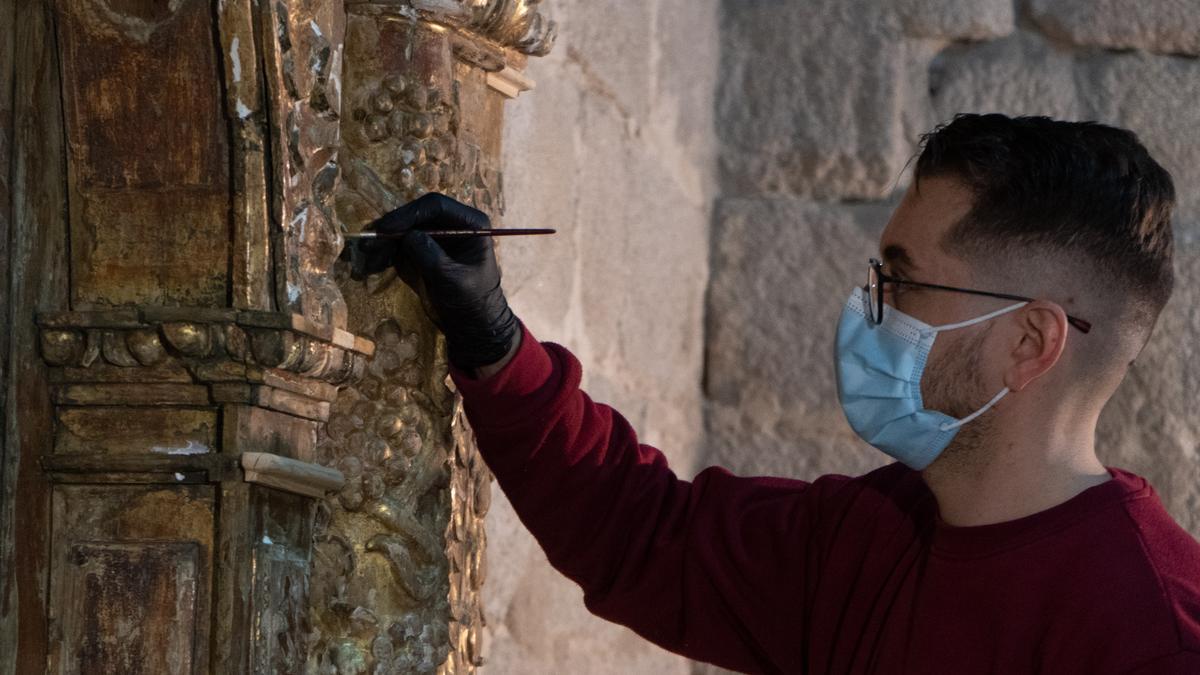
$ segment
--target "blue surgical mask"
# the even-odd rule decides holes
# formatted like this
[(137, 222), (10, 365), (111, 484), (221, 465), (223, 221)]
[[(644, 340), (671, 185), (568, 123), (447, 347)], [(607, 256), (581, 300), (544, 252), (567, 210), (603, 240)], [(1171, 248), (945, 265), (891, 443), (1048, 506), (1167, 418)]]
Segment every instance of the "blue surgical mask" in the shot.
[(967, 321), (934, 327), (888, 305), (878, 326), (867, 319), (867, 292), (857, 287), (844, 306), (839, 323), (836, 341), (836, 367), (839, 399), (849, 424), (860, 437), (873, 446), (916, 470), (922, 470), (931, 464), (952, 440), (962, 426), (987, 411), (1009, 392), (1006, 387), (975, 413), (960, 419), (923, 407), (921, 391), (921, 380), (931, 348), (938, 333), (987, 321), (1027, 304), (1023, 302)]

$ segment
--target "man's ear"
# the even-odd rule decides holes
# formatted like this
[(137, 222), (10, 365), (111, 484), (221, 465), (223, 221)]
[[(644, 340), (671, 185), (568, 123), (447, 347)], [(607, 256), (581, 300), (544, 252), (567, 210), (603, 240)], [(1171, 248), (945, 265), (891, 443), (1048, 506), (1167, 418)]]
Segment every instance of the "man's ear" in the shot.
[(1065, 312), (1060, 305), (1046, 300), (1035, 300), (1013, 313), (1018, 329), (1014, 339), (1011, 354), (1012, 363), (1005, 375), (1005, 384), (1012, 392), (1020, 391), (1031, 382), (1050, 370), (1059, 360), (1065, 348), (1069, 326)]

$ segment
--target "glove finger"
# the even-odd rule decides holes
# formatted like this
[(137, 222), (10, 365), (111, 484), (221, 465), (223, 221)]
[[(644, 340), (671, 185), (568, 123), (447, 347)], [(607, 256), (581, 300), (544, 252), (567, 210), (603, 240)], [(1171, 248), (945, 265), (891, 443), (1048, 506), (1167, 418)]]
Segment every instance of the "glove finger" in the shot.
[(377, 229), (381, 232), (396, 233), (415, 228), (429, 229), (435, 227), (448, 227), (454, 229), (483, 229), (489, 226), (488, 216), (480, 211), (440, 193), (428, 193), (391, 211), (378, 218), (371, 224), (370, 229)]
[(418, 272), (427, 279), (436, 278), (443, 269), (451, 262), (446, 253), (431, 236), (420, 230), (409, 230), (399, 241), (399, 255)]
[[(485, 213), (466, 204), (437, 193), (429, 193), (430, 207), (438, 210), (437, 222), (445, 222), (452, 223), (455, 229), (487, 229), (491, 227), (490, 219)], [(469, 237), (453, 236), (436, 238), (438, 242), (450, 257), (457, 261), (472, 264), (484, 259), (493, 245), (489, 236), (473, 236)]]
[[(428, 193), (394, 210), (376, 220), (368, 227), (383, 232), (392, 233), (405, 232), (412, 229), (485, 229), (490, 227), (490, 220), (485, 213), (440, 193)], [(447, 237), (439, 240), (445, 252), (457, 260), (465, 256), (475, 257), (481, 254), (479, 237)]]
[(362, 280), (369, 276), (383, 271), (391, 267), (398, 251), (398, 247), (395, 242), (372, 240), (350, 240), (343, 251), (342, 258), (348, 258), (351, 264), (351, 277), (356, 280)]
[(422, 277), (420, 272), (413, 263), (413, 262), (402, 254), (395, 256), (394, 267), (398, 275), (403, 282), (415, 291), (419, 291), (419, 286), (423, 285)]

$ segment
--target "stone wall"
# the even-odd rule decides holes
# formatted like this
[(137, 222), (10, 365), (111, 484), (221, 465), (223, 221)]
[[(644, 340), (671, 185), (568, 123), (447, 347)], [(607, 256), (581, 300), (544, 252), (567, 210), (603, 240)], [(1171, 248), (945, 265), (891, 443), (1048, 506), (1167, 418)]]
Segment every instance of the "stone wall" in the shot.
[[(1149, 476), (1178, 520), (1200, 535), (1200, 417), (1188, 408), (1200, 387), (1200, 297), (1188, 288), (1200, 281), (1200, 60), (1200, 16), (1191, 0), (727, 0), (659, 0), (622, 4), (558, 0), (546, 5), (562, 26), (556, 51), (529, 64), (538, 88), (510, 104), (505, 141), (506, 226), (561, 228), (557, 237), (503, 241), (499, 251), (512, 306), (540, 339), (563, 343), (581, 358), (587, 392), (625, 414), (644, 441), (664, 450), (681, 476), (712, 463), (737, 471), (809, 478), (828, 472), (859, 474), (887, 461), (850, 432), (837, 405), (831, 347), (837, 314), (907, 181), (903, 171), (920, 134), (959, 111), (994, 111), (1095, 119), (1133, 128), (1175, 176), (1182, 199), (1177, 225), (1179, 288), (1152, 342), (1105, 414), (1098, 441), (1105, 461)], [(489, 520), (486, 657), (492, 673), (683, 673), (694, 666), (586, 613), (578, 589), (553, 571), (497, 489)]]
[(835, 324), (843, 300), (863, 274), (863, 261), (876, 250), (878, 235), (909, 179), (902, 170), (917, 148), (918, 135), (959, 112), (998, 112), (1096, 120), (1133, 129), (1174, 176), (1180, 197), (1176, 223), (1178, 285), (1153, 338), (1103, 415), (1097, 439), (1102, 461), (1146, 475), (1178, 521), (1200, 536), (1200, 422), (1195, 401), (1200, 389), (1200, 291), (1200, 114), (1200, 13), (1194, 0), (828, 0), (799, 3), (730, 0), (724, 4), (722, 84), (717, 95), (721, 193), (716, 209), (707, 315), (706, 417), (711, 449), (705, 460), (739, 471), (809, 478), (828, 472), (859, 474), (888, 460), (859, 441), (845, 422), (836, 399), (832, 361)]
[[(694, 476), (702, 447), (703, 296), (708, 277), (708, 245), (715, 181), (715, 139), (713, 107), (718, 55), (717, 0), (654, 0), (632, 3), (555, 0), (543, 6), (561, 26), (556, 47), (547, 57), (532, 59), (527, 72), (538, 85), (508, 105), (505, 142), (506, 227), (557, 227), (557, 236), (501, 240), (498, 253), (511, 306), (539, 339), (564, 344), (583, 365), (583, 387), (594, 400), (610, 404), (630, 420), (641, 441), (662, 449), (680, 476)], [(484, 588), (487, 626), (484, 673), (685, 673), (690, 663), (646, 642), (627, 629), (596, 619), (585, 610), (579, 588), (553, 570), (496, 485), (488, 518), (488, 578)]]

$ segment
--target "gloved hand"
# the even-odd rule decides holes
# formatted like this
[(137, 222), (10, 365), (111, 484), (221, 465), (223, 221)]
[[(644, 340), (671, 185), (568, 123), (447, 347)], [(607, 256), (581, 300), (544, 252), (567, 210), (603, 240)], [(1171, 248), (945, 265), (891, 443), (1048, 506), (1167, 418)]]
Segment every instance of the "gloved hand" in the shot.
[(501, 275), (495, 258), (492, 238), (488, 236), (434, 238), (423, 231), (429, 229), (482, 229), (491, 227), (488, 215), (439, 193), (429, 193), (382, 216), (367, 227), (381, 233), (405, 233), (400, 240), (366, 239), (351, 243), (359, 248), (353, 275), (357, 280), (394, 266), (401, 279), (417, 292), (427, 315), (446, 337), (448, 357), (452, 365), (466, 372), (499, 361), (519, 336), (519, 322), (508, 305), (501, 287)]

